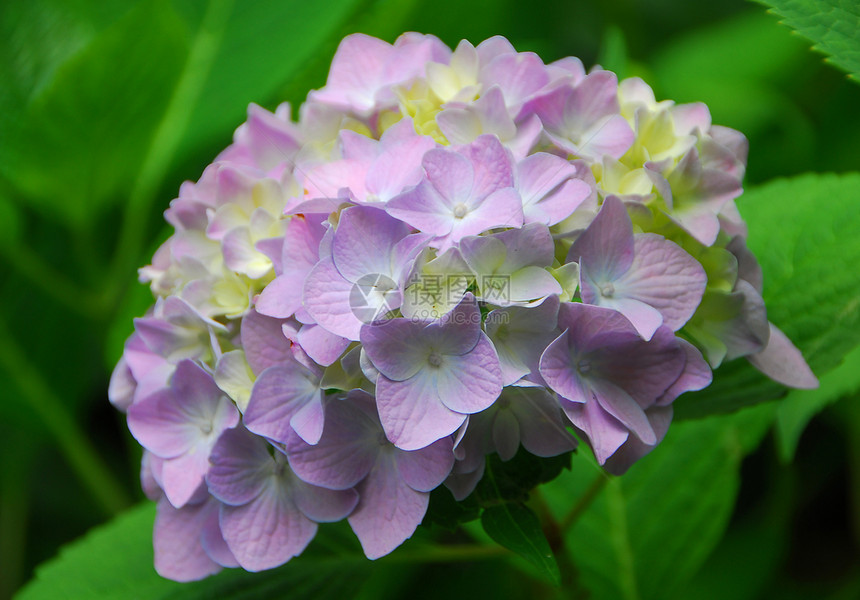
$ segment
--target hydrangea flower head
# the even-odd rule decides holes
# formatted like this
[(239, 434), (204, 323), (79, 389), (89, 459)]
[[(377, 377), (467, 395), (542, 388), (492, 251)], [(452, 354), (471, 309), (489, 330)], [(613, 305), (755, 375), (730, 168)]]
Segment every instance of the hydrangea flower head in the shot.
[(489, 454), (508, 462), (520, 451), (544, 458), (560, 455), (583, 443), (606, 469), (620, 474), (660, 443), (670, 426), (676, 397), (706, 387), (720, 362), (745, 356), (758, 369), (788, 386), (813, 387), (818, 383), (797, 349), (768, 319), (762, 296), (762, 273), (745, 243), (746, 229), (734, 205), (745, 169), (747, 146), (742, 134), (713, 124), (705, 105), (657, 101), (648, 85), (568, 58), (547, 65), (534, 53), (519, 53), (502, 37), (449, 49), (433, 36), (409, 33), (392, 44), (356, 33), (339, 45), (325, 86), (312, 92), (295, 116), (289, 104), (269, 112), (253, 104), (231, 143), (194, 183), (185, 182), (164, 216), (176, 230), (139, 274), (157, 299), (139, 320), (110, 381), (110, 401), (127, 414), (130, 431), (145, 449), (141, 476), (148, 496), (159, 502), (154, 541), (156, 569), (164, 576), (183, 581), (204, 577), (222, 568), (269, 569), (303, 552), (321, 523), (346, 519), (371, 560), (390, 553), (412, 535), (427, 513), (431, 491), (444, 484), (461, 500), (476, 487)]

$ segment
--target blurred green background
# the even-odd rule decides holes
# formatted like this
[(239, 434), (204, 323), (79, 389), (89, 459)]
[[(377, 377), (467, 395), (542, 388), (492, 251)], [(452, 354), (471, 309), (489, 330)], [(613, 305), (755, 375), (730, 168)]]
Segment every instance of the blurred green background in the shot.
[[(0, 7), (0, 426), (0, 599), (10, 598), (57, 549), (142, 499), (138, 481), (139, 448), (127, 431), (123, 417), (107, 403), (108, 377), (136, 317), (152, 302), (147, 288), (136, 283), (136, 268), (148, 263), (156, 246), (170, 234), (160, 215), (185, 179), (194, 180), (231, 138), (250, 101), (272, 108), (285, 99), (298, 106), (309, 90), (321, 86), (339, 39), (358, 30), (393, 41), (399, 33), (411, 30), (435, 34), (453, 48), (463, 37), (476, 44), (491, 35), (505, 35), (519, 51), (534, 50), (547, 62), (569, 55), (616, 71), (622, 77), (641, 75), (662, 99), (707, 102), (716, 123), (740, 129), (751, 140), (747, 187), (809, 171), (838, 173), (860, 169), (860, 87), (809, 49), (810, 45), (758, 5), (739, 0), (705, 3), (676, 0), (554, 0), (534, 3), (521, 0), (353, 0), (236, 2), (180, 0), (5, 0)], [(672, 587), (678, 598), (860, 598), (860, 413), (853, 385), (809, 403), (791, 430), (800, 440), (792, 461), (791, 443), (764, 431), (735, 458), (742, 471), (735, 505), (714, 516), (716, 526), (694, 550), (697, 557)], [(393, 597), (408, 587), (414, 597), (467, 594), (471, 589), (516, 598), (536, 583), (511, 575), (499, 560), (463, 566), (402, 567), (395, 581), (377, 575), (368, 597)], [(759, 227), (783, 228), (778, 219)]]

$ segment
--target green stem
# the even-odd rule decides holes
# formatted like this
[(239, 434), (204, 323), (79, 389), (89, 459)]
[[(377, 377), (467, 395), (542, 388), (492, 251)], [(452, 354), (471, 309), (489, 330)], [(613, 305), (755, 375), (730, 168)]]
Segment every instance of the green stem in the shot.
[(233, 6), (233, 0), (212, 0), (192, 43), (185, 65), (163, 116), (157, 128), (132, 190), (122, 221), (118, 248), (111, 270), (114, 287), (107, 293), (108, 305), (114, 305), (127, 287), (125, 283), (134, 268), (145, 243), (146, 224), (158, 192), (184, 134), (189, 120), (209, 74)]
[(568, 531), (602, 491), (609, 480), (611, 476), (601, 471), (596, 478), (567, 515), (560, 521), (560, 528), (563, 533)]
[(65, 458), (103, 510), (109, 515), (115, 515), (130, 504), (130, 500), (123, 488), (116, 481), (85, 434), (67, 411), (62, 401), (54, 394), (38, 370), (27, 360), (23, 350), (12, 337), (4, 322), (0, 319), (0, 364), (19, 387), (23, 397), (40, 418), (60, 448)]
[(29, 506), (27, 489), (30, 461), (29, 452), (26, 457), (16, 456), (14, 461), (10, 461), (1, 465), (0, 476), (0, 562), (3, 566), (4, 577), (0, 579), (0, 598), (11, 598), (13, 593), (23, 581), (27, 536), (27, 523), (29, 515)]
[(386, 562), (403, 563), (438, 563), (490, 559), (506, 556), (511, 554), (509, 550), (499, 545), (467, 544), (445, 546), (429, 546), (420, 549), (407, 549), (394, 553), (386, 558)]
[(73, 312), (89, 320), (98, 321), (104, 317), (103, 308), (103, 299), (99, 296), (80, 286), (52, 267), (25, 245), (18, 246), (12, 248), (0, 243), (0, 254), (7, 263), (22, 276), (42, 290), (48, 296)]
[(586, 593), (579, 585), (579, 574), (564, 538), (565, 529), (555, 518), (538, 487), (529, 496), (539, 516), (544, 534), (557, 562), (561, 577), (561, 587), (566, 591), (570, 598), (584, 598)]

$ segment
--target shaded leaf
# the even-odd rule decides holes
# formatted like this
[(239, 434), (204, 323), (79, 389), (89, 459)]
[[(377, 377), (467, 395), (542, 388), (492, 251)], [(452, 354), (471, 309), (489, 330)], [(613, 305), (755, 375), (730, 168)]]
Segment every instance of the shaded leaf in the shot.
[[(764, 405), (730, 415), (700, 421), (674, 424), (660, 446), (633, 466), (624, 476), (611, 479), (589, 507), (571, 526), (565, 537), (569, 551), (593, 600), (665, 599), (696, 572), (721, 537), (732, 510), (739, 482), (739, 468), (742, 457), (757, 446), (773, 419), (773, 405)], [(572, 470), (540, 489), (562, 523), (597, 478), (605, 478), (592, 461), (581, 453), (574, 461)]]
[(793, 458), (802, 433), (811, 419), (817, 414), (831, 404), (842, 398), (860, 390), (860, 347), (857, 347), (845, 357), (841, 365), (829, 372), (820, 379), (820, 387), (815, 390), (793, 390), (778, 404), (776, 424), (777, 441), (780, 457), (785, 462), (790, 462)]
[(541, 575), (558, 585), (561, 581), (559, 569), (548, 542), (541, 528), (540, 522), (536, 514), (520, 503), (506, 503), (486, 508), (482, 513), (481, 522), (485, 531), (494, 541), (518, 554), (537, 567)]
[(436, 525), (452, 531), (457, 529), (460, 524), (475, 520), (480, 516), (480, 508), (473, 494), (461, 501), (456, 501), (450, 491), (445, 486), (440, 486), (431, 492), (428, 509), (422, 522), (422, 526)]
[(481, 506), (488, 506), (502, 502), (522, 502), (528, 499), (529, 493), (536, 485), (554, 480), (565, 469), (570, 469), (571, 452), (554, 457), (546, 458), (538, 457), (521, 448), (511, 460), (504, 462), (495, 453), (487, 457), (486, 471), (473, 494)]

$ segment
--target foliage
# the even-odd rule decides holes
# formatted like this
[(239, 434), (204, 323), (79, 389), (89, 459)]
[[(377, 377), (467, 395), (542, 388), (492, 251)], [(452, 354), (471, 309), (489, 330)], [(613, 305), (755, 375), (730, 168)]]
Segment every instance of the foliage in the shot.
[(782, 22), (813, 42), (813, 48), (828, 55), (828, 61), (848, 72), (853, 79), (857, 80), (860, 75), (860, 50), (857, 45), (856, 34), (860, 21), (860, 14), (857, 10), (857, 5), (849, 0), (758, 0), (764, 4), (771, 7), (771, 11), (783, 18)]
[[(817, 597), (849, 597), (860, 585), (848, 522), (860, 499), (839, 505), (849, 473), (848, 449), (860, 439), (856, 407), (860, 374), (860, 222), (856, 208), (860, 181), (857, 171), (855, 141), (860, 133), (860, 88), (826, 65), (760, 8), (737, 1), (710, 5), (667, 0), (644, 7), (629, 3), (441, 0), (432, 7), (409, 0), (335, 0), (327, 3), (154, 0), (91, 2), (11, 0), (0, 5), (0, 332), (0, 441), (0, 599), (31, 578), (20, 599), (114, 597), (161, 598), (361, 597), (388, 598), (477, 593), (570, 597), (552, 583), (592, 598), (671, 598), (724, 596), (751, 598), (791, 593), (790, 561), (819, 554), (831, 557), (830, 566), (807, 572), (812, 581), (827, 581)], [(662, 97), (709, 103), (715, 122), (742, 129), (751, 141), (748, 192), (737, 202), (750, 227), (750, 242), (764, 269), (769, 318), (794, 340), (821, 379), (820, 390), (788, 393), (740, 360), (722, 366), (712, 387), (677, 400), (676, 421), (662, 445), (621, 477), (609, 477), (597, 468), (586, 447), (552, 465), (521, 453), (508, 464), (492, 458), (486, 479), (466, 502), (455, 504), (447, 490), (436, 490), (422, 531), (393, 555), (370, 564), (347, 529), (325, 526), (307, 553), (279, 569), (255, 575), (232, 570), (187, 586), (160, 579), (151, 569), (152, 503), (122, 512), (141, 498), (135, 455), (105, 398), (108, 376), (134, 315), (140, 314), (151, 298), (133, 279), (161, 236), (161, 213), (184, 179), (194, 179), (226, 142), (251, 101), (272, 107), (285, 98), (296, 103), (321, 83), (339, 38), (358, 30), (388, 38), (411, 29), (437, 34), (448, 44), (504, 34), (520, 49), (536, 49), (547, 62), (571, 54), (648, 79)], [(767, 0), (773, 12), (855, 79), (860, 71), (857, 10), (846, 0)], [(58, 547), (102, 523), (35, 571)], [(766, 442), (772, 425), (782, 467)], [(829, 515), (833, 521), (808, 521), (809, 511)], [(826, 543), (806, 531), (813, 528), (833, 535)]]

